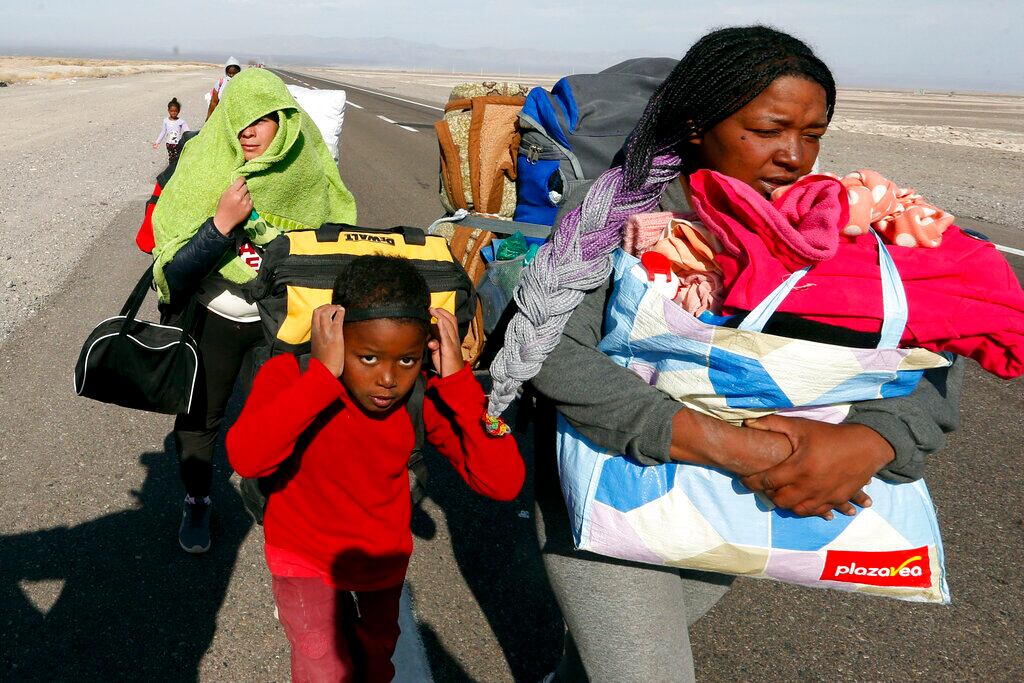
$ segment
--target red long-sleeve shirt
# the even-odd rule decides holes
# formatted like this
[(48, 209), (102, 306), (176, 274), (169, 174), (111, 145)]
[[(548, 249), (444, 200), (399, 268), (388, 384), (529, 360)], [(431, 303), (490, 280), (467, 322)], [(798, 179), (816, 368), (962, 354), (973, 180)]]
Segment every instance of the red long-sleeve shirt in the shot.
[[(303, 374), (294, 356), (285, 354), (267, 361), (258, 373), (243, 411), (226, 438), (229, 463), (243, 478), (272, 475), (291, 454), (300, 438), (322, 413), (324, 424), (302, 451), (298, 468), (283, 488), (269, 495), (264, 521), (268, 563), (275, 574), (275, 565), (285, 571), (311, 569), (336, 588), (347, 590), (377, 590), (402, 583), (413, 547), (409, 524), (411, 509), (407, 463), (416, 439), (408, 412), (403, 407), (379, 419), (368, 416), (349, 398), (343, 386), (318, 360), (312, 360)], [(488, 437), (481, 423), (486, 398), (468, 366), (447, 378), (429, 378), (423, 409), (426, 440), (437, 448), (476, 492), (500, 500), (511, 500), (519, 493), (526, 471), (513, 437)], [(452, 414), (455, 426), (438, 410), (438, 401)]]

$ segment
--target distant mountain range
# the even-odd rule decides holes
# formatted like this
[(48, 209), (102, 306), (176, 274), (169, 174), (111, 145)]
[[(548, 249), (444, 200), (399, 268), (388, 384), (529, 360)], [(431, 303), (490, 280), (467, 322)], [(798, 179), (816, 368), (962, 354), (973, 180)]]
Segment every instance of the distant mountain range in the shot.
[[(225, 50), (240, 54), (268, 63), (281, 62), (296, 64), (323, 64), (424, 70), (469, 72), (481, 70), (492, 72), (556, 74), (599, 70), (626, 59), (641, 55), (620, 50), (570, 52), (556, 49), (524, 50), (443, 46), (391, 38), (328, 38), (295, 35), (242, 41), (224, 41)], [(265, 53), (251, 55), (252, 45), (274, 45), (273, 49)]]
[[(0, 48), (2, 53), (132, 59), (169, 59), (196, 60), (221, 63), (233, 55), (244, 63), (251, 61), (274, 65), (315, 65), (445, 72), (539, 75), (547, 76), (598, 71), (629, 58), (644, 56), (665, 56), (680, 58), (681, 54), (641, 54), (634, 50), (613, 49), (581, 51), (550, 49), (518, 49), (440, 45), (386, 37), (377, 38), (323, 37), (304, 35), (285, 35), (248, 38), (214, 38), (184, 40), (178, 46), (148, 47), (103, 47), (63, 45), (32, 46), (14, 43)], [(926, 75), (892, 65), (883, 73), (868, 72), (854, 64), (833, 64), (838, 81), (846, 87), (868, 87), (1005, 92), (1021, 93), (1020, 75), (997, 71), (966, 76), (946, 73)], [(254, 51), (254, 46), (274, 46), (264, 51)]]
[[(417, 70), (471, 72), (481, 70), (494, 73), (557, 74), (597, 71), (629, 58), (640, 56), (634, 52), (618, 50), (572, 52), (553, 49), (534, 49), (524, 50), (443, 46), (392, 38), (327, 38), (304, 35), (287, 35), (237, 39), (214, 39), (162, 49), (144, 48), (108, 48), (61, 46), (58, 53), (63, 56), (96, 57), (133, 59), (183, 59), (222, 62), (231, 54), (244, 63), (251, 60), (271, 64), (326, 65)], [(21, 46), (4, 52), (26, 54), (56, 54), (53, 46)], [(266, 51), (254, 51), (254, 46), (274, 46)], [(209, 50), (212, 45), (218, 46), (216, 53)]]

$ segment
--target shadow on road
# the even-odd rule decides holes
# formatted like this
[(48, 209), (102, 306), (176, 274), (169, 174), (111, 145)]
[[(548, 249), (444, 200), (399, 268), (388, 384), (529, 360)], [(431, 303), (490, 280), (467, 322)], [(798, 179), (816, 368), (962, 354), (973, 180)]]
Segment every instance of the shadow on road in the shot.
[[(0, 538), (0, 678), (11, 681), (160, 680), (197, 681), (199, 664), (214, 637), (216, 622), (241, 545), (252, 524), (223, 468), (215, 470), (213, 530), (215, 541), (207, 555), (189, 556), (178, 547), (176, 537), (182, 493), (171, 435), (166, 437), (164, 452), (144, 452), (139, 459), (147, 471), (141, 490), (132, 492), (138, 506), (70, 527), (58, 527)], [(90, 497), (103, 503), (104, 491)]]
[[(539, 552), (532, 518), (520, 516), (525, 509), (532, 517), (534, 468), (531, 437), (516, 433), (527, 467), (526, 483), (517, 500), (510, 503), (494, 501), (473, 493), (445, 459), (430, 448), (426, 453), (431, 474), (429, 496), (444, 513), (454, 556), (464, 579), (479, 605), (503, 652), (514, 681), (537, 681), (554, 669), (561, 655), (563, 636), (562, 617), (547, 580)], [(470, 677), (445, 648), (438, 635), (429, 626), (421, 625), (420, 633), (429, 657), (434, 678), (438, 681), (470, 681)], [(425, 528), (414, 519), (413, 531), (422, 538)]]

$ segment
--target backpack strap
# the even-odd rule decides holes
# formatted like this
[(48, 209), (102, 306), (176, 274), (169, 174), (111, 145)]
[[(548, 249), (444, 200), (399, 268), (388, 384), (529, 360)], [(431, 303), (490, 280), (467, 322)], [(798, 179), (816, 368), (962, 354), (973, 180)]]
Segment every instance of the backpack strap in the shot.
[[(529, 237), (533, 237), (545, 239), (551, 236), (554, 229), (551, 225), (547, 225), (520, 221), (498, 219), (471, 213), (460, 218), (455, 216), (439, 219), (438, 223), (446, 221), (472, 229), (480, 229), (503, 235), (511, 235), (518, 231)], [(586, 193), (585, 191), (579, 196), (577, 206), (581, 202)]]
[(425, 443), (425, 425), (423, 417), (423, 403), (425, 398), (426, 380), (424, 375), (420, 374), (416, 381), (408, 399), (406, 405), (414, 430), (415, 439), (413, 448), (408, 461), (408, 468), (410, 472), (410, 486), (413, 506), (418, 505), (426, 495), (426, 488), (429, 481), (429, 475), (423, 455), (423, 450)]

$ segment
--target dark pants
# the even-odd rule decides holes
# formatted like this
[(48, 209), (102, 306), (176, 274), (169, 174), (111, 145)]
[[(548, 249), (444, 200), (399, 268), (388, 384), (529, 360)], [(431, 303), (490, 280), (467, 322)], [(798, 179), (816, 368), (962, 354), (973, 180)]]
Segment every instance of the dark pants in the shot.
[(291, 674), (293, 683), (310, 683), (352, 681), (371, 683), (387, 683), (393, 679), (395, 670), (391, 661), (400, 633), (398, 621), (402, 586), (377, 591), (353, 592), (334, 589), (318, 578), (274, 577), (272, 585), (279, 618), (291, 647)]
[(199, 389), (190, 413), (177, 415), (174, 427), (174, 436), (179, 458), (181, 479), (189, 496), (201, 497), (209, 495), (212, 479), (212, 463), (215, 442), (222, 423), (226, 407), (238, 376), (250, 378), (252, 374), (253, 351), (265, 341), (260, 323), (237, 323), (208, 311), (201, 305), (197, 305), (195, 336), (198, 344), (204, 369), (205, 383)]
[(169, 163), (173, 163), (176, 162), (180, 154), (181, 148), (181, 144), (173, 144), (167, 143), (166, 147), (168, 155)]

